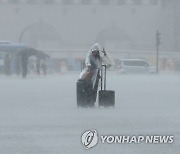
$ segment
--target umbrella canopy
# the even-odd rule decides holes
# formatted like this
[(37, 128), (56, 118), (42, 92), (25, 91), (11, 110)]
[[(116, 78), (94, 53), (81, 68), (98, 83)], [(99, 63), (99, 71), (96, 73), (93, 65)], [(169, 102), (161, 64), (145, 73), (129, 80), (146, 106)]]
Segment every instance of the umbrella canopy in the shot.
[(42, 51), (32, 48), (26, 48), (22, 50), (16, 55), (21, 56), (27, 56), (28, 58), (32, 56), (35, 56), (40, 59), (45, 59), (50, 57), (50, 56)]

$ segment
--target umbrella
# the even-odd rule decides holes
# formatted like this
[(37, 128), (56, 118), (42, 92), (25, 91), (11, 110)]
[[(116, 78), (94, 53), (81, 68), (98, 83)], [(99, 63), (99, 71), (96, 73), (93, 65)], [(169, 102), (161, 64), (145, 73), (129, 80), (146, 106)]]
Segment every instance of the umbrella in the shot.
[(23, 55), (28, 57), (26, 58), (33, 56), (35, 56), (40, 59), (45, 59), (50, 57), (50, 56), (42, 51), (32, 48), (26, 48), (22, 50), (16, 55), (20, 56), (24, 56)]

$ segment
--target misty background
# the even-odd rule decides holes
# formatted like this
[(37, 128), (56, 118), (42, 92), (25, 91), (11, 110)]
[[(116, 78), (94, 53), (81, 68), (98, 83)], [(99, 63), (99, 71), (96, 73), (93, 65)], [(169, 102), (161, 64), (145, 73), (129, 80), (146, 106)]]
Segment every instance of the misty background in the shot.
[(47, 51), (48, 52), (62, 52), (66, 50), (71, 52), (85, 51), (95, 42), (97, 42), (104, 46), (108, 51), (117, 51), (121, 52), (125, 51), (138, 52), (151, 52), (156, 50), (155, 45), (155, 34), (158, 29), (162, 34), (162, 38), (161, 51), (166, 52), (178, 52), (180, 49), (179, 40), (180, 42), (180, 32), (179, 28), (180, 24), (179, 12), (180, 2), (176, 0), (167, 1), (169, 0), (0, 0), (0, 41), (7, 41), (24, 43), (32, 47)]
[[(123, 58), (140, 58), (147, 59), (151, 65), (156, 65), (156, 31), (160, 31), (160, 41), (161, 43), (159, 49), (160, 55), (159, 64), (161, 70), (166, 70), (171, 71), (176, 69), (176, 60), (180, 59), (179, 50), (180, 52), (180, 29), (179, 31), (180, 23), (179, 12), (180, 4), (179, 0), (111, 0), (0, 0), (0, 41), (6, 41), (14, 43), (22, 43), (26, 45), (43, 51), (50, 55), (56, 61), (70, 65), (70, 70), (77, 70), (79, 63), (85, 56), (90, 47), (97, 42), (109, 52), (115, 60)], [(177, 65), (179, 66), (179, 61)]]

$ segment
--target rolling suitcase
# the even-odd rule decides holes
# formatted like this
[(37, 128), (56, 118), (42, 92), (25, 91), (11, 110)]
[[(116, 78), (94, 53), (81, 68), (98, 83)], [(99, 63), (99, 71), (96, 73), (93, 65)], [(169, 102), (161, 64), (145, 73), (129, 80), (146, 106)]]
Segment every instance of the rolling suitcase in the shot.
[(101, 74), (101, 90), (99, 90), (99, 107), (102, 106), (107, 107), (111, 106), (114, 107), (115, 105), (115, 91), (110, 90), (106, 90), (106, 65), (102, 65)]
[(78, 80), (77, 83), (77, 107), (94, 107), (93, 94), (93, 87), (91, 82), (89, 82), (82, 80)]

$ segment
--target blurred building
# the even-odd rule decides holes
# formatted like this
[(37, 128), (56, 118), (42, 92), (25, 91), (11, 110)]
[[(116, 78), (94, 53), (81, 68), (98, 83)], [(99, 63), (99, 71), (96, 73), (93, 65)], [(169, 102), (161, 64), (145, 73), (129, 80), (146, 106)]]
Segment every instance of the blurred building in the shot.
[[(42, 50), (57, 51), (64, 50), (68, 51), (87, 50), (93, 43), (98, 42), (102, 44), (107, 50), (120, 51), (145, 51), (150, 52), (156, 50), (155, 43), (155, 34), (158, 29), (161, 33), (161, 45), (160, 50), (168, 52), (175, 51), (180, 51), (180, 4), (180, 0), (0, 0), (0, 40), (8, 40), (14, 42), (20, 42)], [(66, 52), (66, 56), (71, 53)]]

